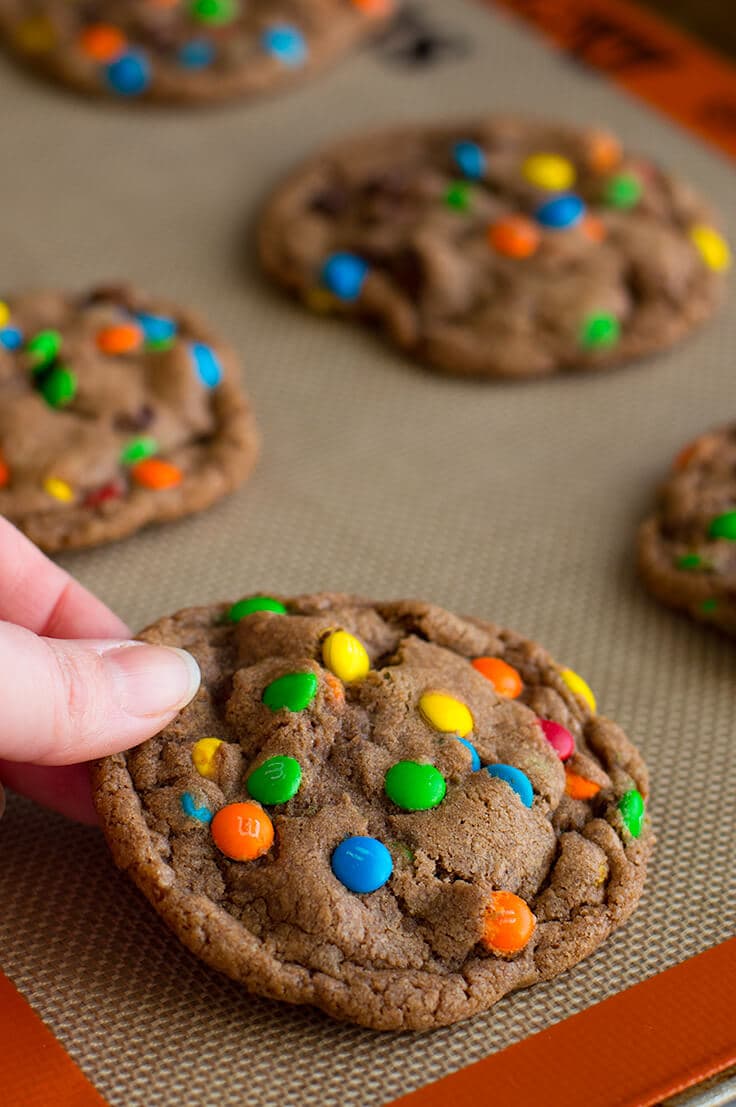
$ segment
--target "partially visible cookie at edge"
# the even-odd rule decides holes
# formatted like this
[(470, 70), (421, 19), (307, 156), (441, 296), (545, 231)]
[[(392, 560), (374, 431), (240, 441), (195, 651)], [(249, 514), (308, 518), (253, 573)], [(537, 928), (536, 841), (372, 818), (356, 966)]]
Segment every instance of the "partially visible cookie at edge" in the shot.
[(86, 93), (125, 100), (204, 104), (269, 92), (311, 76), (381, 27), (392, 13), (392, 0), (175, 0), (172, 4), (151, 0), (101, 0), (84, 4), (53, 0), (0, 0), (0, 32), (10, 50), (36, 69)]
[(648, 159), (628, 151), (610, 132), (500, 116), (427, 125), (415, 124), (350, 138), (324, 149), (300, 167), (276, 190), (262, 214), (259, 229), (260, 256), (267, 272), (313, 310), (379, 325), (391, 342), (428, 366), (466, 376), (519, 378), (546, 375), (562, 370), (589, 371), (663, 351), (710, 317), (719, 302), (731, 252), (709, 207), (692, 188)]
[(184, 647), (196, 656), (204, 676), (199, 694), (164, 731), (139, 747), (98, 762), (93, 771), (96, 810), (113, 855), (184, 944), (201, 959), (261, 996), (316, 1006), (336, 1018), (383, 1030), (424, 1029), (452, 1023), (486, 1010), (507, 993), (556, 976), (588, 955), (630, 916), (641, 894), (654, 839), (646, 809), (649, 782), (641, 756), (616, 724), (596, 712), (594, 695), (579, 675), (555, 662), (544, 649), (508, 630), (416, 601), (376, 603), (353, 596), (326, 593), (292, 598), (258, 595), (234, 603), (184, 610), (153, 625), (142, 636), (146, 641)]
[(166, 521), (206, 508), (245, 481), (255, 463), (259, 441), (254, 418), (240, 381), (242, 370), (238, 356), (194, 312), (126, 284), (93, 287), (89, 292), (39, 291), (10, 295), (0, 303), (0, 511), (42, 548), (53, 551), (96, 545), (128, 535), (148, 523)]
[(663, 603), (686, 612), (692, 617), (736, 635), (736, 427), (736, 423), (705, 433), (682, 449), (675, 460), (670, 474), (660, 488), (656, 510), (642, 525), (639, 534), (638, 556), (641, 575), (648, 589)]

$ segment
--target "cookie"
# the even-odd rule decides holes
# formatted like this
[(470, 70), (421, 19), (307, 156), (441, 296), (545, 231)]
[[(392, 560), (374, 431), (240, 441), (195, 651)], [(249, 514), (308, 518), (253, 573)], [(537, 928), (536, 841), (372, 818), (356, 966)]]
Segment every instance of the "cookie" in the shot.
[(146, 641), (186, 647), (200, 662), (204, 681), (197, 697), (165, 730), (139, 748), (99, 761), (93, 771), (96, 807), (113, 854), (185, 945), (210, 965), (263, 996), (316, 1006), (335, 1017), (378, 1029), (426, 1029), (468, 1018), (514, 990), (556, 976), (586, 956), (626, 920), (638, 902), (653, 841), (646, 809), (647, 772), (638, 752), (616, 724), (597, 714), (592, 692), (577, 674), (556, 664), (542, 647), (489, 623), (414, 601), (374, 603), (348, 595), (321, 594), (291, 598), (253, 595), (233, 605), (191, 608), (159, 621), (141, 635)]
[(194, 313), (125, 285), (96, 288), (80, 296), (49, 290), (10, 296), (0, 304), (0, 511), (42, 548), (51, 551), (95, 545), (126, 536), (150, 522), (169, 520), (203, 509), (238, 486), (248, 476), (257, 455), (258, 438), (252, 413), (239, 384), (240, 368), (237, 357)]
[(9, 47), (34, 67), (86, 93), (134, 100), (205, 103), (270, 91), (311, 75), (376, 30), (390, 13), (392, 0), (105, 0), (71, 4), (66, 0), (0, 0), (0, 30)]
[(316, 311), (352, 317), (381, 326), (393, 343), (428, 365), (454, 374), (514, 378), (550, 374), (560, 370), (592, 370), (654, 353), (673, 344), (710, 316), (718, 302), (730, 251), (702, 200), (687, 186), (642, 157), (627, 153), (611, 134), (518, 119), (493, 117), (451, 124), (403, 127), (343, 141), (313, 158), (280, 187), (261, 216), (260, 257), (267, 272)]
[(639, 567), (646, 586), (662, 602), (736, 635), (736, 424), (706, 433), (682, 449), (675, 460), (670, 475), (661, 487), (655, 513), (642, 524), (639, 535)]

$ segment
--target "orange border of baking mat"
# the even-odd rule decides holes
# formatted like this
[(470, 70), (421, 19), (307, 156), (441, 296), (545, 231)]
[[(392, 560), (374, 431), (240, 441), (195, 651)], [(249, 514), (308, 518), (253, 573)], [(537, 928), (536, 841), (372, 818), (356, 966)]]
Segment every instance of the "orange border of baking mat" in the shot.
[(472, 1065), (392, 1102), (397, 1107), (474, 1107), (487, 1103), (513, 1103), (514, 1107), (565, 1107), (586, 1104), (596, 1107), (648, 1107), (736, 1064), (736, 1037), (733, 1002), (736, 991), (736, 938), (732, 938)]
[(736, 156), (736, 69), (726, 59), (651, 13), (626, 0), (482, 0), (487, 6), (509, 10), (535, 27), (575, 59), (604, 72), (615, 82), (732, 156)]
[(0, 1096), (4, 1104), (28, 1107), (109, 1107), (104, 1100), (65, 1051), (49, 1029), (5, 975), (0, 970)]

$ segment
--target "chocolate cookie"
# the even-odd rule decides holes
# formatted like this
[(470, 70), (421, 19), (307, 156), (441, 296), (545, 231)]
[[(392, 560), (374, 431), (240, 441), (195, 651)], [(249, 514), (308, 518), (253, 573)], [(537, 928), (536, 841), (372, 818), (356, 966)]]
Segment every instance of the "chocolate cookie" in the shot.
[(509, 118), (495, 117), (452, 124), (404, 127), (345, 141), (326, 150), (297, 171), (271, 198), (260, 225), (260, 255), (267, 271), (314, 309), (381, 323), (392, 341), (422, 361), (454, 374), (524, 378), (565, 369), (590, 370), (655, 352), (676, 342), (712, 313), (721, 295), (722, 272), (729, 264), (729, 248), (713, 226), (710, 211), (690, 188), (643, 158), (625, 152), (613, 135)]
[(253, 417), (239, 384), (240, 368), (236, 355), (191, 312), (123, 285), (97, 288), (79, 297), (54, 291), (16, 295), (0, 303), (0, 512), (22, 529), (38, 545), (50, 551), (94, 545), (122, 537), (153, 521), (169, 520), (205, 508), (242, 483), (255, 462), (258, 440)]
[(83, 4), (63, 0), (0, 0), (0, 30), (11, 49), (37, 68), (87, 93), (146, 100), (204, 103), (265, 92), (314, 73), (370, 33), (389, 15), (392, 0), (92, 0)]
[(720, 627), (731, 634), (736, 634), (736, 424), (704, 434), (682, 450), (675, 460), (671, 474), (660, 489), (656, 513), (643, 523), (639, 536), (639, 566), (647, 587), (662, 602), (685, 611), (695, 618)]
[(197, 657), (204, 677), (199, 695), (162, 733), (136, 749), (102, 760), (94, 769), (96, 806), (112, 853), (187, 947), (205, 961), (261, 995), (320, 1007), (330, 1015), (379, 1029), (419, 1029), (448, 1024), (485, 1010), (510, 991), (556, 976), (588, 954), (629, 917), (640, 896), (653, 840), (645, 808), (647, 772), (637, 751), (614, 722), (596, 714), (594, 697), (580, 676), (557, 665), (541, 647), (491, 624), (418, 602), (373, 603), (347, 595), (321, 594), (288, 599), (256, 596), (228, 605), (188, 609), (158, 622), (141, 636), (148, 641), (185, 647)]

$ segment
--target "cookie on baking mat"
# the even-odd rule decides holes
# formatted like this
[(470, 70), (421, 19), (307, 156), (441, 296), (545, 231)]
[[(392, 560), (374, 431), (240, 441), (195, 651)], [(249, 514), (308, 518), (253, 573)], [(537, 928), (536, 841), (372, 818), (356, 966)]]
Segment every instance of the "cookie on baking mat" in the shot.
[(312, 74), (372, 33), (390, 14), (393, 0), (98, 0), (94, 3), (71, 3), (67, 0), (0, 0), (0, 29), (9, 47), (35, 67), (87, 93), (133, 100), (205, 103), (270, 91)]
[(629, 917), (640, 896), (653, 840), (646, 808), (647, 772), (639, 754), (616, 724), (597, 714), (593, 694), (579, 675), (555, 663), (543, 648), (497, 626), (416, 601), (375, 603), (347, 595), (318, 594), (298, 597), (251, 596), (233, 604), (187, 609), (156, 623), (142, 635), (146, 641), (184, 646), (198, 658), (204, 676), (200, 693), (169, 727), (137, 749), (102, 760), (94, 769), (95, 800), (102, 826), (118, 865), (129, 873), (184, 944), (202, 959), (260, 995), (317, 1006), (337, 1018), (380, 1029), (423, 1029), (455, 1022), (487, 1009), (508, 992), (556, 976), (589, 954)]
[(656, 352), (675, 343), (712, 314), (720, 297), (729, 251), (706, 205), (691, 188), (644, 158), (628, 153), (611, 133), (493, 116), (473, 121), (398, 128), (351, 139), (324, 150), (296, 171), (270, 200), (260, 223), (260, 253), (265, 270), (315, 310), (382, 324), (391, 341), (423, 362), (451, 373), (489, 377), (528, 377), (566, 369), (591, 370)]
[(250, 407), (240, 387), (240, 367), (237, 357), (194, 313), (124, 285), (96, 288), (80, 296), (52, 290), (12, 295), (0, 303), (0, 511), (41, 547), (51, 551), (96, 545), (130, 534), (150, 522), (169, 520), (205, 508), (238, 486), (249, 474), (258, 452), (258, 437)]
[(639, 568), (647, 588), (662, 602), (736, 635), (736, 424), (707, 432), (682, 449), (676, 458), (670, 475), (660, 489), (656, 512), (642, 524), (639, 535)]

